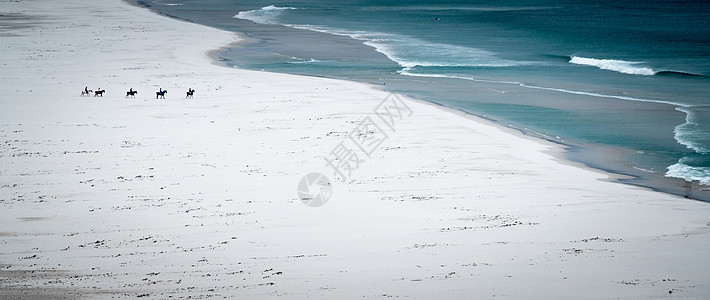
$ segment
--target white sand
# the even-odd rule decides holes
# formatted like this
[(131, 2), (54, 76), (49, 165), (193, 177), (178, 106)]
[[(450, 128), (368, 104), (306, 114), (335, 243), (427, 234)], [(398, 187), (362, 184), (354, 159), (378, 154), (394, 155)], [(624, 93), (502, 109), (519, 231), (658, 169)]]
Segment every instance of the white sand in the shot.
[[(388, 94), (359, 83), (231, 69), (212, 64), (206, 53), (238, 39), (230, 33), (170, 19), (117, 0), (0, 1), (0, 278), (0, 298), (86, 297), (91, 298), (179, 297), (304, 298), (351, 299), (372, 298), (459, 299), (503, 297), (520, 298), (710, 298), (710, 205), (612, 182), (608, 175), (561, 161), (556, 146), (520, 136), (510, 130), (405, 99), (413, 115), (401, 118), (384, 142), (352, 172), (349, 182), (338, 182), (324, 160), (366, 116), (378, 120), (373, 110)], [(305, 206), (297, 197), (297, 184), (303, 175), (318, 171), (333, 179), (333, 196), (323, 207)], [(106, 89), (104, 97), (80, 97), (83, 87)], [(165, 100), (154, 99), (158, 88), (169, 90)], [(123, 97), (130, 87), (140, 92), (135, 99)], [(197, 89), (194, 99), (184, 99), (187, 88)]]

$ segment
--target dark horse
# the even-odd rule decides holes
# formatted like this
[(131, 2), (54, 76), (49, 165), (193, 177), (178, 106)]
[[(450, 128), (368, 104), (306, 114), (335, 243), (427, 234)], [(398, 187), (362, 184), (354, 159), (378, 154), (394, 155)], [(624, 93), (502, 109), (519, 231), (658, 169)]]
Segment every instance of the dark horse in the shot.
[(186, 99), (189, 98), (193, 98), (193, 95), (194, 93), (196, 91), (190, 88), (189, 89), (186, 93)]
[(101, 89), (94, 91), (94, 96), (97, 97), (95, 96), (100, 96), (102, 97), (105, 92), (105, 90)]
[(160, 96), (160, 98), (165, 99), (165, 95), (167, 92), (167, 90), (162, 90), (162, 89), (161, 87), (160, 91), (156, 92), (156, 98), (157, 100)]
[(135, 98), (135, 96), (137, 93), (137, 91), (135, 91), (131, 89), (132, 90), (127, 91), (126, 97), (130, 96)]

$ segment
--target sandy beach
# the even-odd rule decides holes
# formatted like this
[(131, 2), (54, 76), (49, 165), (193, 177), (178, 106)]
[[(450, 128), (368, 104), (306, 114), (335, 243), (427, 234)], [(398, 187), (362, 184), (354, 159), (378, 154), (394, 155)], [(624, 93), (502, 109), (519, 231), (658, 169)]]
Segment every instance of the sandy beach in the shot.
[[(150, 298), (337, 299), (405, 298), (414, 299), (542, 298), (709, 299), (710, 204), (610, 181), (612, 175), (563, 160), (563, 148), (480, 119), (390, 93), (362, 83), (226, 68), (215, 63), (214, 52), (240, 40), (232, 33), (172, 19), (119, 0), (0, 1), (0, 284), (0, 299)], [(327, 176), (332, 192), (323, 206), (309, 207), (299, 197), (299, 181), (313, 171)], [(102, 96), (81, 96), (83, 88), (106, 91)], [(155, 99), (159, 90), (168, 90), (165, 99)], [(125, 96), (129, 89), (139, 91), (135, 98)], [(185, 98), (189, 88), (196, 90), (193, 98)]]

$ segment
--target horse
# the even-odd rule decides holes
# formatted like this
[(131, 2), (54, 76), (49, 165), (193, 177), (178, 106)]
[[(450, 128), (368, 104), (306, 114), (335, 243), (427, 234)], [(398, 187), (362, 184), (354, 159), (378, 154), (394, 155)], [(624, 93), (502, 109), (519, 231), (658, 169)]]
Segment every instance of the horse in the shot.
[(102, 89), (94, 91), (94, 97), (100, 96), (103, 97), (103, 93), (105, 93), (105, 90)]
[(129, 97), (130, 96), (135, 98), (135, 96), (137, 93), (137, 91), (135, 91), (131, 89), (132, 90), (127, 91), (126, 97)]
[(195, 90), (193, 90), (190, 88), (186, 93), (186, 99), (189, 98), (193, 98), (193, 93), (194, 95)]
[(160, 91), (156, 92), (156, 98), (157, 100), (160, 96), (163, 99), (165, 99), (165, 95), (167, 92), (167, 90), (164, 90), (160, 89)]
[(93, 90), (87, 89), (81, 91), (81, 96), (90, 96), (91, 93), (93, 93)]

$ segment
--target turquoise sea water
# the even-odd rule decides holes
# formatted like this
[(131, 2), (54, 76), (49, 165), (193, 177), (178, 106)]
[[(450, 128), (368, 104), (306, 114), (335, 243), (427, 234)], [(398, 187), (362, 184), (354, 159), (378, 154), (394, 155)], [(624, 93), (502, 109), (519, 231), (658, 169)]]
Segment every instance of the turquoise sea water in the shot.
[(589, 156), (577, 158), (591, 165), (617, 170), (656, 180), (671, 178), (710, 183), (710, 1), (504, 1), (339, 1), (335, 3), (317, 1), (139, 0), (140, 4), (165, 14), (190, 21), (246, 34), (250, 40), (221, 54), (227, 64), (243, 68), (349, 79), (379, 84), (390, 90), (490, 118), (558, 141), (592, 149), (610, 148), (615, 155), (596, 162)]

